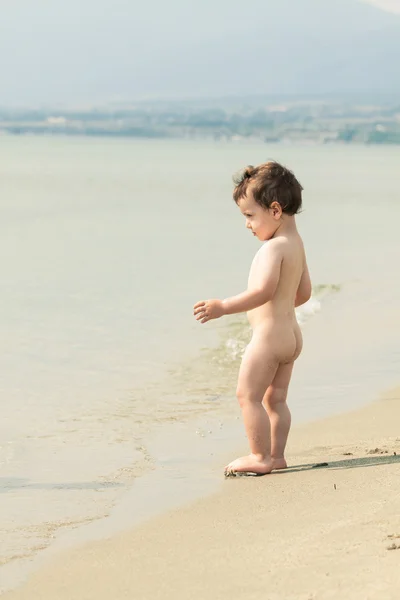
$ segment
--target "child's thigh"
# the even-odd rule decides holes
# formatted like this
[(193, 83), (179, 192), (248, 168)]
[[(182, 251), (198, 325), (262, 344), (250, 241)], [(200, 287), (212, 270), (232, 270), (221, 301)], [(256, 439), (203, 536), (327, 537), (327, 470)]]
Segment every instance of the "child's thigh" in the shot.
[(278, 369), (272, 382), (270, 387), (276, 390), (280, 389), (283, 390), (287, 390), (289, 386), (293, 370), (294, 365), (294, 361), (289, 363), (280, 364)]
[(272, 382), (278, 369), (279, 364), (277, 358), (272, 353), (266, 340), (259, 338), (253, 338), (244, 353), (239, 373), (237, 395), (244, 396), (250, 395), (255, 396), (261, 401), (267, 389)]
[(294, 362), (288, 363), (280, 364), (273, 380), (269, 386), (265, 394), (264, 402), (270, 405), (278, 403), (285, 402), (286, 400), (288, 390), (294, 365)]

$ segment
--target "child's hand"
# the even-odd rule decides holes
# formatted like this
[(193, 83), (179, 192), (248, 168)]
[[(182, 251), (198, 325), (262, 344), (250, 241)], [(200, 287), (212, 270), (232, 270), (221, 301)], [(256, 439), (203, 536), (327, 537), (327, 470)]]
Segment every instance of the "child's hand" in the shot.
[(205, 301), (200, 301), (194, 305), (194, 315), (197, 321), (199, 321), (203, 324), (210, 320), (219, 318), (225, 314), (223, 303), (220, 299), (212, 299)]

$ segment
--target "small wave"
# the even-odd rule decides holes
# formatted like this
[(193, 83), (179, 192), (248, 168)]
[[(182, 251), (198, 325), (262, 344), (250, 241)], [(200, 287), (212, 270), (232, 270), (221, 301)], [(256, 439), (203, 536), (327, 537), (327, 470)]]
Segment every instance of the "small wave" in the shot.
[(341, 290), (341, 286), (337, 284), (320, 284), (313, 287), (311, 299), (308, 302), (296, 309), (296, 316), (301, 327), (307, 320), (316, 314), (321, 310), (323, 302), (330, 295), (338, 292)]
[(342, 286), (338, 284), (319, 284), (315, 286), (313, 286), (313, 291), (312, 293), (313, 297), (321, 298), (322, 297), (327, 295), (328, 294), (335, 293), (340, 291)]
[(296, 309), (296, 313), (297, 321), (301, 327), (306, 321), (317, 313), (321, 310), (321, 302), (317, 298), (312, 296), (308, 302), (301, 306)]

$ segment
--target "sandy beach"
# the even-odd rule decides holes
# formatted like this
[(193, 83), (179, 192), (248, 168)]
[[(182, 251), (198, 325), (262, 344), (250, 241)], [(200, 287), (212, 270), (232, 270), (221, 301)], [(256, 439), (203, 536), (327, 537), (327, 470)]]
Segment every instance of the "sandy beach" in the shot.
[(400, 388), (363, 409), (294, 428), (288, 450), (289, 470), (265, 477), (229, 479), (225, 481), (220, 492), (148, 521), (136, 528), (113, 537), (58, 554), (35, 574), (19, 589), (4, 595), (4, 600), (71, 600), (167, 599), (244, 599), (299, 599), (394, 600), (400, 596), (400, 571), (398, 567), (400, 552)]

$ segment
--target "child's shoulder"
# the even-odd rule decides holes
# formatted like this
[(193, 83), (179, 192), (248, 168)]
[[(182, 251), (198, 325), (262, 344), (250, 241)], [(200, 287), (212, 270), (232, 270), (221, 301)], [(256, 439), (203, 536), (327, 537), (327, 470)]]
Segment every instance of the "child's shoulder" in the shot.
[(264, 242), (256, 254), (263, 254), (276, 253), (283, 252), (288, 245), (288, 241), (285, 237), (281, 236), (281, 237), (272, 238)]
[(256, 253), (256, 257), (260, 258), (267, 257), (271, 258), (271, 255), (277, 259), (281, 258), (283, 259), (287, 256), (292, 256), (294, 252), (296, 255), (299, 251), (304, 252), (303, 242), (300, 236), (295, 238), (284, 236), (281, 236), (265, 241)]
[(285, 243), (280, 240), (276, 238), (272, 238), (272, 239), (265, 241), (255, 254), (254, 259), (255, 262), (277, 260), (283, 259), (286, 251), (285, 248)]

